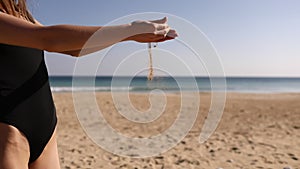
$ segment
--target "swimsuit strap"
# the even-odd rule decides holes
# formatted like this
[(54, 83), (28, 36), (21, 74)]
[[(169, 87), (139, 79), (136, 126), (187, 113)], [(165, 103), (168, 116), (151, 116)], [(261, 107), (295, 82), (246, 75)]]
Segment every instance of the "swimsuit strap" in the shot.
[(33, 76), (19, 87), (9, 94), (10, 95), (4, 96), (0, 96), (0, 103), (1, 111), (5, 111), (0, 113), (0, 116), (4, 115), (11, 112), (16, 106), (26, 99), (31, 96), (43, 86), (48, 80), (48, 74), (44, 60), (42, 60), (37, 70)]

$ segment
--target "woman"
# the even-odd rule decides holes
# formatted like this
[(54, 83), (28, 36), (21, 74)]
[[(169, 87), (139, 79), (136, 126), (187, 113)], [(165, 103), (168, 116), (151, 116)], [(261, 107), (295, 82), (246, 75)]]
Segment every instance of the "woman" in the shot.
[[(97, 51), (114, 44), (123, 41), (132, 40), (138, 42), (159, 42), (173, 39), (177, 36), (176, 31), (169, 28), (166, 18), (154, 21), (137, 21), (123, 25), (98, 27), (94, 26), (57, 25), (51, 26), (43, 26), (31, 16), (27, 9), (25, 0), (0, 0), (0, 169), (60, 169), (55, 132), (57, 122), (55, 109), (49, 87), (47, 70), (44, 61), (43, 51), (57, 52), (74, 56), (80, 56)], [(88, 39), (92, 39), (92, 43), (82, 49)]]

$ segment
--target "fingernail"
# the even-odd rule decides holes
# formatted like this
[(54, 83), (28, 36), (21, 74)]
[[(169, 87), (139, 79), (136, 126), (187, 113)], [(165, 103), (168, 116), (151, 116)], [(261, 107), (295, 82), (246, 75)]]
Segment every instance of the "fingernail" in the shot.
[(168, 36), (178, 36), (177, 32), (171, 31), (169, 31), (168, 34)]

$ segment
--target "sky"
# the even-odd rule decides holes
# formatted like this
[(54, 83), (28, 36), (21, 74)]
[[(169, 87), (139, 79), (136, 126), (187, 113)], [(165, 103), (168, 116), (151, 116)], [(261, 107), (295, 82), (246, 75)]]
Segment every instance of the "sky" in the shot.
[[(184, 19), (202, 32), (215, 49), (219, 57), (220, 64), (216, 62), (216, 67), (222, 66), (225, 76), (245, 76), (300, 77), (300, 0), (294, 0), (203, 0), (185, 1), (179, 0), (165, 1), (153, 0), (149, 1), (139, 0), (109, 0), (111, 1), (97, 0), (82, 1), (76, 0), (53, 0), (49, 1), (43, 0), (28, 0), (28, 4), (33, 14), (42, 24), (46, 25), (65, 24), (102, 26), (107, 24), (114, 20), (131, 14), (149, 12), (157, 12), (169, 14)], [(169, 18), (170, 25), (180, 30), (178, 40), (161, 43), (153, 53), (154, 66), (159, 68), (166, 72), (173, 75), (183, 76), (193, 75), (198, 76), (207, 75), (205, 64), (205, 58), (202, 62), (194, 60), (197, 57), (206, 57), (204, 56), (193, 56), (192, 52), (182, 46), (179, 42), (191, 33), (188, 29), (180, 29), (180, 25), (176, 23), (176, 19)], [(85, 56), (88, 58), (103, 57), (101, 62), (97, 71), (97, 75), (129, 75), (146, 73), (148, 62), (147, 45), (133, 42), (116, 44), (105, 58), (97, 53), (92, 56)], [(50, 75), (72, 75), (74, 71), (74, 66), (78, 59), (65, 55), (46, 52), (46, 61)], [(192, 40), (195, 43), (200, 40), (196, 38)], [(153, 15), (153, 19), (157, 19), (157, 15)], [(125, 61), (124, 58), (130, 58)], [(137, 20), (140, 18), (132, 18)], [(201, 54), (205, 55), (205, 51)], [(159, 74), (159, 70), (155, 71)]]

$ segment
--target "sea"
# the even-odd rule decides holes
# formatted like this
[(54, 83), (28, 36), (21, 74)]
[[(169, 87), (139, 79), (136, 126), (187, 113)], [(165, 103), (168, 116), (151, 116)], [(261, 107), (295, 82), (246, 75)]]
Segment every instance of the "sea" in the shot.
[(114, 91), (119, 92), (125, 91), (134, 92), (147, 92), (155, 90), (161, 90), (165, 92), (175, 92), (188, 91), (203, 92), (220, 91), (246, 93), (300, 93), (300, 78), (265, 77), (194, 77), (154, 77), (154, 79), (150, 81), (145, 77), (140, 76), (136, 77), (129, 77), (121, 76), (113, 77), (109, 76), (87, 77), (58, 76), (51, 76), (49, 77), (51, 89), (54, 92), (95, 91), (100, 92)]

